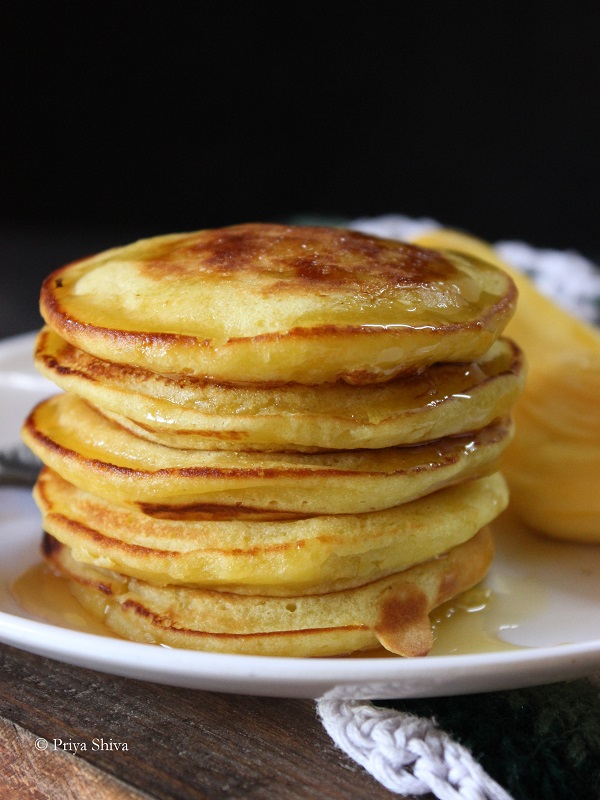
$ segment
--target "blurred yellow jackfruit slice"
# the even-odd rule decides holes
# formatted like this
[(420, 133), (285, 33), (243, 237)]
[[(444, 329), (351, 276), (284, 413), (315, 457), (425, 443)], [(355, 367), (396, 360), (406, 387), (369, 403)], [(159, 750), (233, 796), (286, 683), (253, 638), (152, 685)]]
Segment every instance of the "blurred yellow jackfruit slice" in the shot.
[(528, 375), (525, 390), (514, 408), (516, 434), (503, 459), (502, 467), (510, 487), (512, 508), (528, 526), (554, 538), (583, 542), (600, 542), (600, 331), (568, 313), (539, 292), (531, 280), (501, 260), (491, 246), (478, 239), (456, 231), (440, 229), (419, 236), (414, 243), (427, 247), (470, 253), (497, 265), (511, 275), (519, 290), (517, 310), (505, 333), (517, 342), (527, 357)]

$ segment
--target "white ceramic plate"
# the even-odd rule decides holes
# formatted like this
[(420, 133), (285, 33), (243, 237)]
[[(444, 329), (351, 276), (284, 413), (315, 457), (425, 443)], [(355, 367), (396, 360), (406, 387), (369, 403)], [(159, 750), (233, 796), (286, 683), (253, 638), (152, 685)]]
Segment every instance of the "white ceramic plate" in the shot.
[[(199, 689), (259, 695), (314, 698), (326, 696), (369, 698), (435, 696), (507, 689), (580, 677), (600, 672), (600, 548), (540, 541), (530, 536), (506, 516), (497, 525), (498, 554), (488, 580), (494, 602), (493, 614), (486, 621), (485, 611), (462, 615), (467, 631), (460, 634), (461, 646), (476, 651), (447, 655), (431, 655), (423, 659), (379, 658), (297, 659), (225, 655), (183, 651), (135, 643), (73, 630), (34, 619), (16, 603), (9, 588), (17, 576), (39, 560), (40, 519), (28, 489), (0, 488), (0, 642), (76, 665), (144, 680)], [(36, 374), (31, 365), (32, 335), (27, 335), (0, 342), (0, 451), (4, 451), (18, 445), (21, 422), (34, 403), (56, 389)], [(482, 624), (492, 631), (485, 646), (477, 653)], [(507, 650), (501, 639), (515, 646)]]

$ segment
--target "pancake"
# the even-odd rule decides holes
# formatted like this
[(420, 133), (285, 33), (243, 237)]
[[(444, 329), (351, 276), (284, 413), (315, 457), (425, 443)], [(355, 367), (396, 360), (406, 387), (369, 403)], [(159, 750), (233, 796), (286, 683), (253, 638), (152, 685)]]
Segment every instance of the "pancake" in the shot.
[(68, 579), (73, 593), (83, 606), (112, 630), (130, 640), (196, 650), (276, 656), (333, 656), (372, 649), (380, 644), (390, 651), (403, 656), (424, 656), (434, 644), (428, 615), (433, 609), (479, 582), (488, 570), (493, 553), (491, 534), (485, 528), (463, 544), (428, 562), (356, 588), (320, 595), (272, 597), (245, 595), (186, 587), (159, 587), (109, 571), (81, 564), (72, 558), (69, 549), (48, 535), (43, 542), (46, 559), (57, 572)]
[(97, 359), (66, 342), (46, 326), (36, 342), (35, 363), (39, 371), (63, 389), (84, 398), (133, 433), (154, 442), (182, 449), (280, 450), (309, 451), (388, 447), (423, 442), (483, 428), (494, 420), (508, 414), (523, 386), (525, 374), (521, 352), (509, 340), (499, 339), (478, 361), (433, 365), (419, 374), (383, 383), (355, 386), (342, 382), (312, 386), (296, 384), (277, 386), (219, 385), (195, 377), (170, 377), (137, 367)]
[(194, 451), (173, 449), (138, 438), (71, 394), (62, 394), (40, 403), (30, 415), (23, 429), (23, 439), (46, 465), (74, 485), (116, 502), (129, 501), (151, 512), (178, 510), (201, 511), (203, 506), (221, 506), (305, 514), (352, 514), (384, 509), (412, 500), (447, 485), (495, 471), (496, 463), (511, 438), (512, 426), (509, 419), (504, 419), (472, 434), (445, 438), (432, 443), (406, 447), (310, 454), (299, 453), (242, 453), (226, 451)]
[(100, 359), (141, 367), (164, 374), (199, 376), (217, 381), (322, 383), (342, 379), (354, 384), (378, 382), (442, 361), (471, 361), (485, 354), (513, 314), (517, 290), (505, 272), (472, 256), (439, 252), (342, 229), (261, 224), (247, 224), (213, 230), (151, 238), (67, 265), (51, 274), (42, 285), (40, 308), (45, 321), (65, 340)]
[(359, 515), (330, 515), (283, 521), (159, 519), (81, 491), (46, 468), (41, 473), (34, 495), (42, 514), (43, 529), (68, 547), (76, 561), (118, 572), (158, 585), (179, 584), (233, 591), (239, 594), (315, 594), (355, 586), (426, 561), (467, 540), (496, 517), (508, 504), (506, 484), (499, 474), (451, 487), (391, 509)]
[(75, 598), (115, 632), (131, 640), (207, 651), (288, 656), (336, 656), (381, 646), (401, 656), (424, 656), (434, 643), (428, 613), (484, 578), (494, 553), (488, 525), (508, 505), (506, 482), (496, 470), (513, 432), (510, 410), (525, 381), (520, 350), (501, 336), (515, 309), (516, 285), (503, 271), (474, 255), (439, 251), (335, 228), (251, 224), (143, 240), (63, 267), (48, 277), (41, 290), (40, 308), (46, 323), (36, 345), (36, 366), (65, 392), (38, 404), (23, 426), (23, 439), (45, 464), (34, 491), (45, 531), (44, 554), (52, 568), (67, 579)]

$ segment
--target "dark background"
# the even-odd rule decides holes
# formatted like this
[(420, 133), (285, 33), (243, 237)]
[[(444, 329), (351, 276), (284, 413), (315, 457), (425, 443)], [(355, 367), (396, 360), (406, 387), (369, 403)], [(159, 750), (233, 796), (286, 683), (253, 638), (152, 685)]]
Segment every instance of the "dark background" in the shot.
[(575, 249), (596, 259), (600, 253), (598, 214), (600, 115), (599, 15), (596, 4), (372, 3), (358, 8), (323, 3), (137, 2), (14, 4), (0, 11), (0, 67), (3, 114), (0, 208), (0, 335), (36, 328), (38, 283), (51, 270), (69, 260), (142, 236), (250, 221), (295, 219), (302, 216), (339, 220), (390, 213), (432, 217), (490, 240), (522, 239), (541, 247)]

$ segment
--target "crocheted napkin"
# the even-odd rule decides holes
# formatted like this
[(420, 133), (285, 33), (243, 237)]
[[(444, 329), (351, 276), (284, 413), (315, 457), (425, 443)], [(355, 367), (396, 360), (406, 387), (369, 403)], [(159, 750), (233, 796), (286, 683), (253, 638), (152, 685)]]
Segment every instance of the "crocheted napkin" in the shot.
[(320, 700), (316, 706), (322, 723), (336, 744), (392, 792), (405, 796), (433, 796), (442, 800), (595, 800), (600, 799), (600, 685), (595, 678), (526, 689), (456, 697), (394, 701)]
[[(426, 795), (449, 800), (600, 800), (600, 677), (525, 689), (457, 697), (409, 700), (364, 701), (331, 699), (317, 701), (317, 711), (324, 726), (336, 744), (393, 793), (414, 797)], [(569, 311), (590, 322), (600, 323), (600, 271), (578, 253), (536, 249), (519, 242), (501, 242), (494, 246), (501, 257), (530, 276), (541, 290)], [(404, 239), (441, 226), (436, 221), (395, 215), (354, 221), (349, 227), (376, 235)]]

